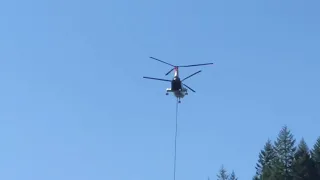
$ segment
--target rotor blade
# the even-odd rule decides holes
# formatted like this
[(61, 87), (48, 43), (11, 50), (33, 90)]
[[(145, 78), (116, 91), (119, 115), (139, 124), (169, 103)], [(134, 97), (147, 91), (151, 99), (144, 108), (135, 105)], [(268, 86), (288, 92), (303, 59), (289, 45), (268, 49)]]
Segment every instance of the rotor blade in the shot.
[(175, 66), (171, 64), (166, 62), (153, 57), (149, 57), (155, 60), (159, 61), (168, 65), (175, 67)]
[(164, 75), (167, 75), (173, 71), (174, 69), (173, 67), (169, 72)]
[(199, 71), (192, 74), (180, 81), (183, 81), (195, 75), (196, 74), (200, 73), (201, 71), (200, 69)]
[(214, 63), (205, 63), (203, 64), (198, 64), (190, 65), (178, 66), (181, 67), (186, 67), (197, 66), (210, 65)]
[(186, 85), (187, 84), (182, 83), (182, 84), (192, 91), (195, 92), (193, 89)]
[(163, 79), (156, 78), (148, 77), (143, 77), (143, 78), (156, 80), (165, 81), (171, 82), (171, 80)]

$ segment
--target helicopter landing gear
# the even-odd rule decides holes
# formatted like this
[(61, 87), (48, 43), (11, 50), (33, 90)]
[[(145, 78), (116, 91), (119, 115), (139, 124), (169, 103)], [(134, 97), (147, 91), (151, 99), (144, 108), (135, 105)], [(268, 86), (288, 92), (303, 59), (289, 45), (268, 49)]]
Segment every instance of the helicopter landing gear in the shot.
[(168, 93), (165, 94), (168, 95)]

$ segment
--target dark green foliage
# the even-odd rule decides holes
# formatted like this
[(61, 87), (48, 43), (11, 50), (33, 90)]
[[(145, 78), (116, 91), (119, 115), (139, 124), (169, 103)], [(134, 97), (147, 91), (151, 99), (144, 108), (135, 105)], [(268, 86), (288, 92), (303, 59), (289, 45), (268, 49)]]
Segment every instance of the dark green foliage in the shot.
[(314, 162), (312, 161), (309, 149), (304, 139), (302, 139), (299, 144), (298, 147), (298, 149), (295, 154), (293, 169), (294, 173), (294, 178), (292, 179), (297, 180), (312, 179), (316, 180), (316, 175), (315, 171)]
[(228, 180), (238, 180), (238, 178), (236, 176), (234, 171), (233, 170), (231, 174), (230, 175), (230, 176)]
[(317, 141), (314, 146), (312, 152), (312, 158), (315, 165), (315, 167), (317, 174), (317, 176), (320, 180), (320, 136), (317, 140)]
[(217, 173), (217, 177), (218, 179), (216, 180), (238, 180), (238, 178), (237, 178), (235, 173), (233, 170), (231, 174), (228, 173), (226, 169), (225, 169), (223, 165), (222, 165), (220, 169), (218, 175)]
[(295, 140), (289, 129), (285, 126), (284, 126), (278, 135), (277, 141), (274, 143), (276, 156), (274, 163), (273, 162), (272, 178), (275, 179), (292, 180), (294, 175), (293, 170), (293, 162), (296, 149), (295, 144)]
[(260, 180), (261, 178), (257, 175), (256, 175), (251, 179), (254, 180)]
[[(258, 160), (255, 167), (256, 171), (255, 175), (252, 178), (252, 180), (320, 180), (320, 136), (317, 140), (313, 147), (312, 151), (310, 151), (307, 144), (302, 137), (297, 147), (295, 144), (296, 141), (293, 135), (286, 125), (284, 126), (279, 133), (277, 139), (273, 144), (269, 138), (263, 148), (259, 153)], [(233, 170), (231, 174), (228, 174), (225, 168), (222, 166), (217, 176), (219, 180), (238, 180)]]
[(228, 174), (225, 168), (224, 167), (223, 165), (220, 169), (220, 170), (217, 176), (219, 178), (216, 180), (228, 180), (229, 175)]
[(312, 157), (315, 162), (320, 163), (320, 136), (317, 140), (317, 141), (314, 146), (312, 153)]
[(256, 176), (253, 178), (256, 180), (270, 178), (272, 174), (272, 166), (274, 161), (276, 157), (275, 151), (271, 141), (269, 138), (265, 145), (263, 150), (259, 153), (259, 159), (257, 164), (256, 165)]

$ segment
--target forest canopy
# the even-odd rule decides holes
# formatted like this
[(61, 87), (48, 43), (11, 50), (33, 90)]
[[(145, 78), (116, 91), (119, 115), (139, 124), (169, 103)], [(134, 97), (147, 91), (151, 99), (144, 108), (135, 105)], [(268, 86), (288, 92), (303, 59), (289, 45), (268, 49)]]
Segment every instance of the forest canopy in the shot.
[[(252, 180), (320, 180), (320, 136), (314, 145), (310, 149), (309, 147), (303, 138), (297, 142), (292, 133), (285, 125), (280, 131), (276, 140), (273, 143), (269, 138), (266, 142), (263, 148), (258, 154), (258, 159), (256, 164), (254, 168), (256, 172), (253, 176)], [(234, 171), (230, 173), (222, 166), (217, 175), (217, 180), (239, 180)]]

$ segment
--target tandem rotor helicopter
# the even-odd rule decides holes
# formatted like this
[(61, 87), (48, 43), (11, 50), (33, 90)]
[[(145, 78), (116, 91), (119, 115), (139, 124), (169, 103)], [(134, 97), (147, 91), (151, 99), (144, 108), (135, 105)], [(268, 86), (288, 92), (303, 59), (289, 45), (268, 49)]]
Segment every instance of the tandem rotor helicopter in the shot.
[(143, 78), (155, 80), (171, 82), (171, 88), (167, 88), (166, 91), (166, 95), (168, 95), (170, 91), (171, 92), (175, 95), (174, 96), (178, 98), (179, 103), (181, 103), (180, 99), (184, 97), (186, 95), (188, 95), (188, 92), (186, 88), (194, 92), (196, 91), (194, 90), (182, 82), (185, 80), (201, 72), (201, 70), (198, 71), (188, 76), (181, 80), (180, 81), (179, 72), (179, 67), (188, 67), (199, 66), (210, 65), (214, 63), (195, 64), (193, 65), (188, 65), (176, 66), (166, 62), (153, 57), (149, 57), (151, 58), (158, 61), (173, 67), (169, 72), (164, 75), (166, 75), (170, 74), (174, 69), (174, 76), (172, 80), (164, 79), (149, 77), (144, 76)]

